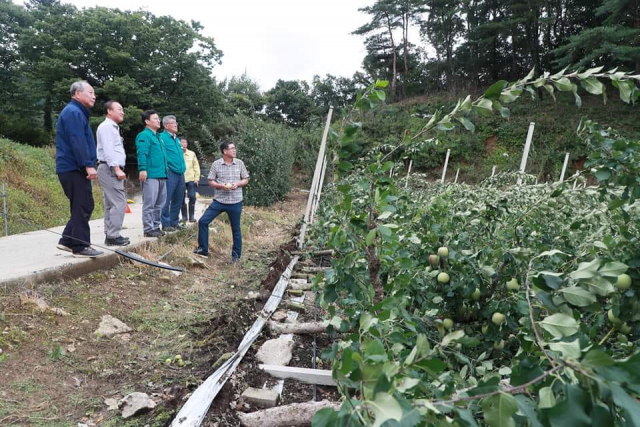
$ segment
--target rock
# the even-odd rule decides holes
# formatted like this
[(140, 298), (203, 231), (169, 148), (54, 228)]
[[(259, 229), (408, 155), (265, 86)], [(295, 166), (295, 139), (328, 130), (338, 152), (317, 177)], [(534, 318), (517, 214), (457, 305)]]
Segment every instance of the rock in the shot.
[(118, 400), (112, 398), (108, 398), (107, 400), (106, 398), (104, 402), (107, 406), (107, 411), (117, 410), (119, 406)]
[(111, 336), (118, 334), (130, 332), (133, 330), (124, 323), (118, 319), (109, 315), (103, 315), (98, 330), (94, 331), (96, 335)]
[(242, 393), (241, 397), (247, 402), (257, 407), (264, 408), (271, 408), (276, 406), (279, 394), (276, 390), (260, 389), (249, 387)]
[(122, 410), (122, 418), (126, 419), (138, 414), (155, 408), (156, 404), (146, 393), (137, 392), (133, 392), (119, 401), (119, 406)]
[(287, 314), (285, 311), (279, 310), (272, 314), (271, 319), (274, 321), (279, 322), (283, 322), (286, 318), (287, 320)]
[[(172, 270), (168, 270), (169, 272), (175, 276), (179, 276), (183, 273), (181, 272)], [(163, 262), (158, 262), (159, 266), (160, 265), (171, 267), (171, 265)], [(166, 279), (163, 279), (167, 276), (162, 276), (161, 279), (164, 280)], [(171, 281), (170, 277), (169, 279), (165, 281)]]
[(292, 337), (282, 337), (266, 341), (258, 351), (256, 356), (258, 360), (264, 364), (285, 366), (288, 365), (292, 357), (292, 351), (294, 344)]
[(247, 299), (251, 300), (255, 300), (259, 298), (260, 296), (259, 292), (253, 291), (251, 291), (247, 293)]

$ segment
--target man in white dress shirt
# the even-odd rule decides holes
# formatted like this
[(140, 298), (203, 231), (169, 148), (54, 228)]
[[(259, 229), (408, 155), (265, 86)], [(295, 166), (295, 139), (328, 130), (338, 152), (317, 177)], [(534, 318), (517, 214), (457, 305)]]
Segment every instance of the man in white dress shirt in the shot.
[(120, 103), (110, 100), (105, 103), (106, 118), (97, 128), (97, 156), (99, 163), (97, 176), (103, 190), (104, 200), (104, 225), (106, 237), (105, 244), (109, 246), (125, 246), (130, 243), (130, 239), (120, 235), (126, 209), (126, 198), (124, 184), (126, 177), (124, 171), (126, 156), (122, 138), (119, 131), (119, 125), (124, 119), (124, 111)]

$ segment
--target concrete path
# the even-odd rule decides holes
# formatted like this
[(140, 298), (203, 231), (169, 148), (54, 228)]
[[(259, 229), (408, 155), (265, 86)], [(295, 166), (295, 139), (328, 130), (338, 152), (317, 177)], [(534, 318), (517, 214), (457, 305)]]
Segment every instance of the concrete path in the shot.
[[(71, 253), (59, 250), (56, 246), (64, 226), (0, 238), (0, 285), (10, 285), (34, 283), (52, 280), (63, 277), (77, 277), (99, 269), (112, 267), (119, 262), (120, 257), (112, 251), (103, 249), (97, 246), (104, 246), (105, 235), (103, 219), (97, 219), (90, 222), (91, 232), (91, 241), (96, 249), (103, 251), (104, 255), (93, 259), (73, 257)], [(143, 236), (142, 218), (142, 205), (141, 198), (137, 197), (134, 204), (129, 205), (132, 213), (126, 214), (121, 235), (130, 238), (131, 244), (124, 247), (125, 251), (149, 241), (153, 241), (157, 238), (147, 238)], [(198, 199), (195, 211), (197, 219), (203, 214), (207, 206), (202, 199)], [(110, 246), (115, 250), (121, 247)], [(198, 224), (187, 224), (193, 226)]]

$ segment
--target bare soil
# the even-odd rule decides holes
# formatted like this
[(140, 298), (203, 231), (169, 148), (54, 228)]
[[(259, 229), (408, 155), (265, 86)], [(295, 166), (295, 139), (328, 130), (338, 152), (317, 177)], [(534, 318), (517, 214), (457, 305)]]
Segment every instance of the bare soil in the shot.
[[(193, 263), (191, 252), (195, 244), (195, 228), (182, 231), (136, 250), (143, 257), (185, 267), (187, 271), (178, 277), (167, 271), (125, 261), (113, 269), (93, 273), (82, 278), (28, 286), (0, 289), (0, 426), (18, 426), (75, 427), (80, 423), (110, 427), (167, 426), (191, 392), (215, 370), (213, 365), (224, 353), (234, 352), (263, 302), (247, 298), (247, 292), (271, 289), (288, 263), (293, 236), (304, 211), (306, 194), (294, 190), (284, 202), (267, 208), (245, 208), (242, 219), (244, 243), (243, 261), (234, 267), (229, 263), (232, 239), (228, 224), (219, 218), (212, 225), (210, 257), (201, 267)], [(254, 411), (238, 398), (247, 386), (259, 387), (276, 382), (258, 369), (254, 353), (268, 337), (263, 333), (215, 400), (204, 426), (238, 426), (236, 410)], [(149, 413), (123, 420), (119, 410), (108, 410), (105, 399), (119, 399), (134, 391), (147, 393), (159, 404)], [(105, 314), (115, 316), (134, 330), (111, 338), (98, 336), (94, 333)], [(309, 401), (313, 393), (313, 386), (286, 382), (282, 403)], [(312, 337), (297, 340), (292, 365), (311, 367)], [(32, 301), (39, 298), (52, 308), (60, 308), (70, 315), (65, 316), (42, 310)], [(325, 397), (334, 390), (318, 387), (318, 398)], [(182, 368), (174, 361), (179, 354), (186, 364)]]

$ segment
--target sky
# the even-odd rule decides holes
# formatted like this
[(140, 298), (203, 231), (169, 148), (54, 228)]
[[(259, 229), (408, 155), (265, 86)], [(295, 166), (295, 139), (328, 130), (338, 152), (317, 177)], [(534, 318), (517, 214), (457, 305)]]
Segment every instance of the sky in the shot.
[(217, 47), (223, 51), (222, 64), (215, 67), (213, 73), (218, 80), (247, 73), (264, 91), (273, 87), (278, 79), (289, 80), (301, 79), (311, 81), (314, 75), (332, 75), (350, 77), (361, 68), (362, 61), (365, 55), (364, 37), (349, 34), (368, 21), (368, 16), (358, 11), (359, 8), (373, 4), (375, 0), (212, 0), (208, 1), (188, 0), (157, 0), (153, 2), (138, 0), (111, 0), (107, 2), (94, 0), (62, 0), (63, 3), (70, 3), (80, 8), (99, 6), (129, 10), (146, 10), (156, 15), (170, 15), (175, 18), (189, 22), (194, 19), (204, 26), (203, 34), (213, 38)]

